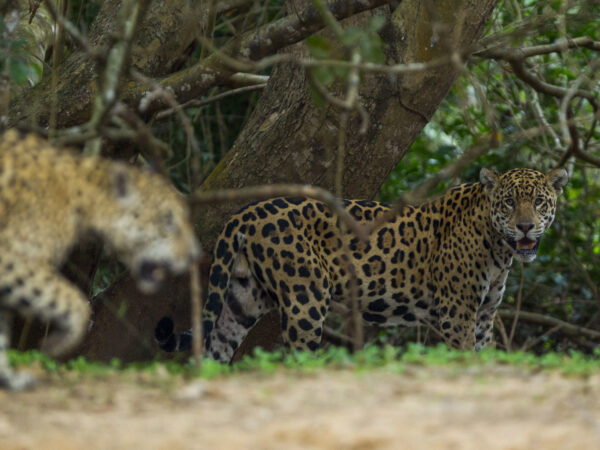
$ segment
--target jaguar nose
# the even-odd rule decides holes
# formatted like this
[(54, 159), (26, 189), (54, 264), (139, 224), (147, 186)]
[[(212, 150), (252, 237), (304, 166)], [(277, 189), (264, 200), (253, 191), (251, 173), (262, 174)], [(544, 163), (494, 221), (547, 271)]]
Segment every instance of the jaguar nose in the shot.
[(530, 223), (520, 223), (515, 226), (525, 234), (523, 235), (527, 235), (527, 234), (530, 230), (534, 228), (534, 224)]

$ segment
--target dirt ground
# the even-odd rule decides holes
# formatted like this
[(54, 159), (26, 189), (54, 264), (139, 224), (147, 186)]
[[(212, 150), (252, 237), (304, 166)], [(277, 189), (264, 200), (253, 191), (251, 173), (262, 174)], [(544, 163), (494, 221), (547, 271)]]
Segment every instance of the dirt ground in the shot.
[(420, 366), (398, 375), (381, 370), (362, 373), (330, 370), (304, 374), (287, 371), (270, 374), (248, 373), (209, 381), (199, 380), (186, 381), (167, 375), (131, 374), (105, 377), (56, 375), (43, 377), (37, 390), (16, 393), (0, 392), (0, 449), (218, 449), (596, 449), (600, 448), (600, 374), (585, 378), (566, 377), (557, 373), (533, 373), (507, 367), (463, 369), (459, 372)]

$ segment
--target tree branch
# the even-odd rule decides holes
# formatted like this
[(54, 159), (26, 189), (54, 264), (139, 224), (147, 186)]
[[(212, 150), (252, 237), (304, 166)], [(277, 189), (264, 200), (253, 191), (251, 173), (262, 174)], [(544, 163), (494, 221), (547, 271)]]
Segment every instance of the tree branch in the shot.
[[(576, 337), (584, 337), (595, 340), (600, 340), (600, 332), (576, 325), (574, 325), (564, 321), (538, 313), (520, 311), (518, 315), (520, 319), (529, 322), (552, 327), (559, 326), (561, 331), (565, 334)], [(506, 319), (514, 319), (516, 315), (514, 311), (503, 309), (497, 311), (501, 318)]]
[(264, 89), (266, 87), (266, 83), (262, 83), (260, 84), (255, 84), (242, 87), (223, 92), (207, 98), (201, 99), (194, 99), (185, 103), (158, 113), (155, 118), (158, 120), (171, 116), (179, 111), (191, 108), (198, 108), (221, 100), (228, 97), (240, 94)]
[[(52, 74), (45, 75), (36, 86), (11, 99), (9, 110), (8, 126), (17, 126), (21, 128), (32, 129), (38, 127), (47, 128), (53, 108), (57, 111), (56, 128), (63, 128), (84, 123), (92, 117), (92, 103), (102, 86), (99, 86), (101, 73), (108, 47), (113, 47), (115, 35), (123, 35), (117, 27), (122, 23), (119, 19), (122, 2), (118, 0), (105, 0), (87, 34), (75, 33), (74, 38), (81, 50), (70, 53), (59, 66), (52, 68)], [(170, 72), (176, 67), (185, 51), (196, 37), (200, 13), (186, 0), (171, 0), (167, 2), (152, 0), (151, 5), (134, 35), (134, 40), (130, 46), (131, 58), (127, 58), (130, 64), (126, 64), (149, 76), (158, 77)], [(67, 32), (75, 31), (59, 13), (55, 18)], [(119, 91), (127, 89), (128, 73), (124, 71)]]
[(212, 191), (196, 191), (190, 199), (191, 204), (203, 204), (221, 201), (244, 200), (262, 200), (274, 197), (284, 196), (291, 197), (306, 197), (318, 200), (326, 204), (334, 214), (336, 214), (349, 230), (353, 232), (357, 237), (364, 241), (368, 240), (368, 235), (365, 227), (353, 218), (344, 207), (341, 201), (331, 193), (325, 189), (308, 185), (294, 184), (276, 184), (272, 185), (252, 186), (239, 189), (227, 189)]
[[(223, 57), (227, 56), (232, 57), (239, 55), (250, 60), (256, 60), (272, 54), (281, 49), (301, 41), (324, 27), (324, 22), (317, 8), (309, 7), (297, 13), (285, 17), (246, 34), (238, 41), (233, 41), (203, 60), (184, 70), (160, 80), (160, 86), (171, 89), (178, 101), (182, 102), (205, 94), (208, 89), (217, 85), (226, 85), (233, 73), (239, 71), (231, 68), (224, 64)], [(339, 20), (387, 4), (390, 0), (333, 0), (327, 4), (328, 9), (335, 18)], [(141, 99), (147, 90), (147, 86), (137, 85), (127, 93), (126, 100), (129, 104), (134, 104)], [(164, 109), (165, 105), (158, 101), (148, 106), (148, 112), (155, 112)]]
[[(528, 84), (534, 89), (539, 92), (559, 98), (564, 98), (569, 93), (568, 89), (560, 87), (547, 83), (536, 76), (525, 68), (524, 58), (515, 58), (507, 60), (511, 66), (516, 76)], [(592, 93), (579, 89), (574, 92), (574, 96), (585, 98), (593, 105), (594, 109), (597, 109), (595, 99)]]
[[(535, 89), (536, 91), (562, 99), (569, 93), (568, 89), (549, 84), (537, 77), (525, 68), (525, 60), (529, 57), (551, 53), (564, 51), (568, 49), (583, 47), (595, 50), (600, 51), (600, 41), (595, 41), (588, 37), (582, 37), (569, 40), (561, 40), (552, 44), (536, 46), (526, 47), (518, 49), (504, 47), (488, 49), (475, 53), (475, 56), (498, 60), (503, 60), (508, 62), (517, 76)], [(596, 100), (592, 93), (584, 90), (578, 89), (572, 95), (587, 99), (592, 105), (595, 111), (597, 109)]]
[(595, 41), (590, 37), (585, 36), (572, 39), (563, 40), (559, 40), (554, 43), (545, 45), (533, 46), (517, 49), (506, 47), (502, 47), (490, 48), (476, 52), (473, 56), (489, 59), (499, 59), (508, 60), (514, 58), (516, 53), (521, 58), (528, 58), (534, 56), (543, 55), (551, 53), (563, 52), (569, 49), (584, 47), (593, 50), (600, 51), (600, 41)]
[[(560, 87), (546, 82), (527, 69), (526, 60), (530, 57), (560, 52), (575, 48), (586, 48), (596, 51), (600, 51), (600, 41), (595, 41), (590, 37), (585, 36), (572, 39), (562, 39), (550, 44), (526, 47), (517, 49), (506, 47), (491, 48), (477, 52), (475, 56), (505, 61), (509, 63), (515, 75), (536, 91), (560, 99), (561, 103), (559, 110), (559, 115), (562, 134), (568, 148), (560, 162), (562, 166), (570, 156), (574, 156), (599, 167), (600, 159), (584, 151), (579, 141), (579, 134), (571, 116), (570, 105), (573, 98), (579, 97), (587, 100), (591, 106), (596, 117), (599, 110), (597, 100), (593, 92), (578, 88), (584, 80), (580, 77), (567, 88)], [(596, 65), (597, 59), (591, 63), (589, 70), (593, 73)], [(591, 136), (596, 125), (596, 119), (593, 120), (589, 136)]]

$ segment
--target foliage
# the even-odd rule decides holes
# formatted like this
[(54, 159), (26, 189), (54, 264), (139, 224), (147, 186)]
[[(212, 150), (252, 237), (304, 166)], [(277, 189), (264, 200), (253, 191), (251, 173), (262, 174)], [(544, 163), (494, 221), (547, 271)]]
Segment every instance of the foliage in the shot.
[[(481, 139), (493, 135), (499, 136), (500, 144), (480, 157), (456, 177), (439, 183), (430, 195), (437, 195), (453, 184), (477, 181), (480, 168), (486, 166), (501, 171), (514, 167), (531, 167), (546, 171), (558, 164), (566, 150), (564, 139), (558, 127), (561, 103), (555, 98), (538, 92), (518, 78), (506, 62), (480, 58), (475, 56), (411, 149), (382, 186), (378, 199), (390, 202), (461, 157)], [(555, 223), (543, 239), (537, 261), (526, 266), (515, 265), (508, 282), (504, 306), (515, 307), (519, 301), (523, 309), (547, 314), (586, 327), (600, 329), (600, 207), (600, 171), (589, 164), (570, 157), (567, 164), (571, 179), (560, 201)], [(236, 139), (257, 103), (258, 93), (248, 93), (184, 111), (199, 138), (198, 154), (193, 154), (180, 120), (176, 117), (151, 123), (153, 134), (168, 143), (172, 151), (166, 165), (176, 184), (182, 191), (189, 192), (209, 174)], [(594, 1), (574, 2), (566, 0), (505, 0), (499, 2), (486, 33), (488, 41), (497, 38), (515, 48), (553, 43), (561, 39), (587, 36), (597, 41), (600, 37), (600, 4)], [(530, 58), (529, 67), (537, 76), (551, 84), (569, 88), (575, 82), (598, 97), (598, 53), (585, 47), (562, 52), (554, 52)], [(338, 37), (325, 33), (309, 37), (307, 44), (312, 57), (319, 60), (337, 58), (348, 60), (351, 51), (359, 52), (362, 62), (383, 63), (385, 48), (379, 35), (384, 24), (380, 16), (373, 15), (365, 28), (348, 28)], [(283, 15), (283, 0), (253, 3), (238, 16), (219, 15), (213, 33), (215, 42), (220, 43), (237, 37), (246, 30), (260, 26)], [(594, 344), (562, 336), (560, 331), (520, 321), (512, 348), (525, 346), (536, 351), (579, 349), (591, 352)], [(40, 70), (23, 56), (23, 42), (8, 35), (4, 18), (0, 17), (0, 74), (8, 75), (14, 84), (24, 83), (30, 70)], [(103, 3), (96, 0), (75, 0), (70, 3), (69, 20), (85, 33)], [(593, 111), (588, 101), (574, 102), (573, 113), (583, 119), (577, 126), (580, 135), (589, 142), (589, 151), (598, 156), (598, 126), (588, 137)], [(264, 370), (275, 370), (283, 358), (290, 367), (299, 360), (308, 367), (321, 364), (320, 356), (279, 357), (271, 354), (257, 354), (256, 358), (240, 363), (239, 367), (261, 364)], [(317, 67), (310, 72), (316, 82), (326, 87), (347, 80), (348, 69)], [(109, 262), (99, 270), (97, 280), (110, 281), (118, 269)], [(192, 65), (201, 58), (206, 50), (199, 45), (185, 64)], [(224, 369), (206, 360), (202, 369), (217, 374)], [(538, 127), (545, 129), (539, 136), (524, 136), (522, 132)], [(340, 359), (355, 365), (355, 360), (338, 350)], [(356, 356), (379, 359), (368, 350)], [(324, 99), (315, 90), (313, 98), (323, 104)], [(69, 42), (67, 53), (76, 47)], [(217, 88), (207, 94), (218, 94)]]
[[(559, 145), (563, 138), (558, 129), (560, 102), (554, 98), (534, 91), (532, 87), (517, 79), (505, 63), (482, 59), (474, 62), (459, 80), (406, 156), (393, 171), (382, 187), (379, 196), (381, 200), (392, 201), (454, 161), (475, 144), (477, 137), (496, 133), (501, 137), (500, 145), (479, 158), (457, 177), (437, 185), (431, 195), (439, 194), (452, 184), (477, 181), (480, 167), (490, 167), (500, 172), (513, 167), (528, 167), (547, 172), (556, 165), (567, 149)], [(539, 255), (534, 263), (524, 266), (515, 264), (507, 283), (504, 306), (516, 307), (522, 272), (524, 270), (521, 300), (523, 309), (543, 313), (594, 329), (600, 326), (600, 299), (598, 288), (600, 277), (600, 176), (598, 168), (572, 158), (566, 164), (571, 178), (560, 200), (555, 223), (542, 240)], [(501, 2), (489, 27), (488, 35), (511, 33), (527, 22), (535, 22), (542, 14), (556, 13), (555, 19), (535, 28), (537, 33), (516, 33), (512, 43), (521, 47), (553, 43), (565, 34), (570, 37), (588, 36), (598, 41), (600, 35), (599, 7), (597, 3), (587, 1), (567, 9), (565, 1), (520, 1), (516, 2)], [(590, 65), (598, 63), (598, 56), (586, 48), (534, 57), (535, 71), (545, 82), (565, 87), (578, 78), (589, 91), (598, 92), (599, 78), (589, 72)], [(572, 348), (593, 349), (593, 344), (565, 338), (558, 329), (548, 336), (546, 328), (521, 322), (517, 328), (516, 346), (531, 346), (539, 352), (551, 349), (562, 350)], [(592, 108), (587, 101), (576, 102), (574, 114), (583, 118), (578, 130), (585, 137), (591, 125)], [(519, 132), (543, 126), (536, 110), (541, 112), (549, 125), (546, 131), (537, 137), (520, 137)], [(592, 143), (600, 138), (597, 126), (589, 139)]]
[[(337, 40), (320, 34), (315, 34), (306, 39), (307, 47), (311, 55), (318, 60), (343, 59), (343, 53), (352, 50), (357, 51), (361, 61), (381, 64), (385, 61), (384, 45), (378, 33), (385, 24), (386, 17), (375, 15), (370, 18), (364, 28), (354, 27), (349, 27), (342, 30), (339, 40), (343, 46), (343, 51), (337, 44)], [(315, 81), (325, 86), (329, 86), (337, 79), (346, 80), (349, 74), (349, 70), (345, 68), (318, 66), (313, 68), (311, 72)]]
[(7, 74), (11, 82), (18, 85), (25, 84), (32, 74), (39, 76), (41, 73), (41, 64), (35, 64), (26, 58), (27, 55), (25, 46), (25, 42), (21, 39), (13, 37), (12, 27), (15, 25), (10, 22), (5, 21), (4, 17), (0, 16), (0, 74)]
[(240, 361), (231, 365), (222, 364), (209, 359), (203, 360), (201, 368), (197, 369), (192, 361), (182, 364), (173, 361), (167, 362), (136, 363), (125, 365), (116, 359), (107, 364), (88, 362), (82, 357), (60, 364), (36, 351), (21, 353), (9, 351), (10, 363), (17, 366), (27, 366), (38, 363), (47, 373), (64, 371), (101, 376), (122, 372), (143, 373), (155, 373), (166, 370), (170, 375), (183, 375), (187, 377), (199, 377), (207, 379), (244, 372), (271, 373), (283, 370), (310, 372), (321, 370), (349, 370), (360, 372), (380, 369), (396, 372), (402, 372), (409, 368), (417, 366), (428, 367), (445, 367), (461, 372), (472, 367), (477, 367), (484, 371), (493, 373), (493, 368), (500, 366), (512, 366), (529, 371), (536, 372), (541, 370), (562, 372), (562, 374), (584, 376), (600, 373), (600, 348), (590, 355), (574, 351), (565, 353), (549, 352), (540, 356), (530, 353), (520, 351), (509, 353), (499, 350), (487, 349), (479, 353), (449, 349), (443, 344), (432, 347), (428, 347), (416, 344), (409, 344), (406, 348), (387, 346), (383, 347), (367, 346), (364, 350), (351, 354), (347, 349), (333, 346), (313, 353), (309, 352), (288, 353), (279, 351), (270, 353), (257, 348), (252, 356), (246, 356)]

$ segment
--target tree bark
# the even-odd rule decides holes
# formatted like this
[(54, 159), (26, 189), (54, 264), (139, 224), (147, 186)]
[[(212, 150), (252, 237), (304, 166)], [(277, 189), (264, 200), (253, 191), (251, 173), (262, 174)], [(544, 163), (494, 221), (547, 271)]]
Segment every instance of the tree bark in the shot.
[[(332, 106), (321, 109), (313, 103), (305, 71), (292, 64), (283, 64), (274, 69), (267, 87), (250, 119), (232, 148), (202, 185), (202, 189), (241, 188), (245, 186), (283, 182), (309, 183), (333, 190), (335, 186), (335, 173), (340, 111)], [(374, 195), (387, 175), (401, 159), (446, 95), (459, 73), (459, 67), (450, 64), (420, 72), (397, 77), (384, 75), (365, 75), (360, 86), (360, 103), (368, 112), (369, 122), (366, 134), (359, 134), (360, 117), (352, 113), (348, 125), (342, 188), (344, 197), (368, 198)], [(362, 25), (371, 14), (387, 15), (389, 22), (380, 34), (387, 45), (387, 62), (429, 61), (448, 54), (450, 49), (464, 49), (474, 44), (480, 36), (495, 5), (496, 0), (445, 0), (435, 2), (404, 0), (392, 14), (387, 6), (343, 21), (345, 26)], [(171, 315), (181, 329), (190, 325), (189, 292), (180, 284), (167, 298), (159, 296), (129, 302), (124, 321), (135, 325), (141, 342), (134, 338), (122, 339), (124, 329), (114, 317), (114, 313), (100, 302), (95, 309), (95, 324), (82, 348), (82, 354), (104, 360), (114, 357), (130, 360), (152, 358), (158, 348), (152, 344), (153, 326), (162, 315)], [(193, 214), (199, 237), (206, 252), (210, 251), (224, 222), (242, 204), (231, 202), (197, 208)], [(279, 332), (278, 320), (272, 315), (269, 320), (259, 323), (240, 351), (245, 351), (258, 343), (268, 345)], [(131, 280), (125, 278), (111, 290), (110, 302), (119, 304), (131, 290)], [(307, 55), (302, 43), (288, 50), (295, 55)], [(343, 98), (343, 86), (334, 86), (333, 94)], [(143, 325), (137, 321), (143, 316)]]
[[(62, 128), (82, 124), (89, 119), (92, 109), (93, 100), (98, 92), (98, 68), (96, 62), (81, 48), (74, 52), (61, 64), (56, 68), (56, 90), (52, 85), (52, 76), (45, 76), (38, 85), (19, 96), (12, 99), (9, 111), (9, 122), (11, 126), (30, 123), (36, 126), (47, 126), (54, 107), (57, 115), (56, 128)], [(182, 54), (192, 43), (196, 37), (201, 15), (198, 8), (193, 8), (188, 0), (175, 0), (163, 1), (153, 0), (138, 30), (131, 49), (132, 67), (150, 77), (160, 77), (171, 71), (182, 59)], [(92, 49), (100, 50), (108, 45), (119, 24), (118, 16), (121, 6), (121, 0), (106, 0), (103, 4), (94, 21), (87, 38)]]

